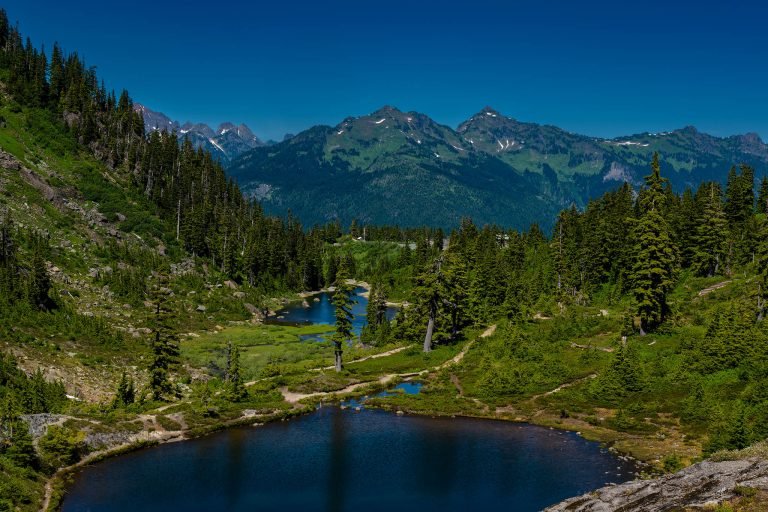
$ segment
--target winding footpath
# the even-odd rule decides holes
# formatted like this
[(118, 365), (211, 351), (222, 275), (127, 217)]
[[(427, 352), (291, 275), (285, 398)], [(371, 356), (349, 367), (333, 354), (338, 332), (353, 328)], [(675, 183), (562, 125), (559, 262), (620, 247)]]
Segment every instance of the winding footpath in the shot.
[[(306, 399), (327, 397), (335, 395), (348, 393), (357, 391), (374, 383), (381, 385), (385, 385), (398, 378), (407, 378), (422, 375), (426, 375), (432, 372), (438, 371), (461, 362), (470, 348), (480, 339), (490, 337), (496, 330), (495, 324), (486, 329), (480, 336), (467, 343), (457, 355), (442, 364), (418, 372), (396, 373), (388, 374), (381, 377), (375, 381), (356, 383), (336, 391), (329, 392), (299, 393), (289, 391), (286, 387), (280, 389), (284, 399), (291, 404), (296, 404)], [(357, 360), (352, 362), (359, 362), (366, 359), (370, 359), (387, 355), (391, 355), (410, 347), (406, 346), (384, 353)], [(328, 370), (334, 367), (327, 367)]]
[[(41, 512), (47, 512), (50, 506), (55, 482), (66, 474), (78, 468), (111, 455), (115, 455), (136, 445), (137, 441), (162, 443), (173, 441), (180, 441), (184, 439), (184, 430), (178, 431), (166, 431), (159, 426), (156, 421), (156, 415), (144, 414), (139, 417), (142, 421), (154, 423), (161, 430), (151, 433), (143, 432), (135, 439), (110, 448), (91, 453), (73, 465), (60, 468), (48, 480), (45, 485)], [(297, 407), (301, 401), (310, 398), (319, 398), (354, 392), (375, 383), (385, 385), (398, 378), (406, 378), (438, 371), (461, 362), (470, 348), (480, 339), (489, 337), (496, 331), (496, 325), (491, 325), (480, 336), (467, 343), (457, 355), (445, 362), (434, 367), (417, 372), (387, 374), (374, 381), (356, 383), (339, 390), (331, 392), (320, 392), (304, 394), (292, 392), (285, 388), (280, 389), (285, 401)], [(384, 352), (364, 357), (350, 362), (349, 364), (390, 356), (410, 348), (411, 344)], [(155, 413), (160, 413), (171, 407), (177, 406), (185, 402), (184, 400), (165, 405), (155, 409)], [(335, 368), (332, 366), (311, 369), (308, 371), (318, 371)], [(245, 383), (246, 386), (251, 386), (270, 377)], [(253, 418), (260, 417), (256, 414)]]

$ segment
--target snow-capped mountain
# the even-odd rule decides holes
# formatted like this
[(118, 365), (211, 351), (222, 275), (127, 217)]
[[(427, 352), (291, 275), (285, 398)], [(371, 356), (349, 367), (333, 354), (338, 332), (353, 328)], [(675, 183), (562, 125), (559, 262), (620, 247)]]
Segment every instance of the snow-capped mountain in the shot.
[(455, 226), (466, 216), (481, 224), (497, 224), (524, 229), (534, 221), (548, 229), (557, 212), (574, 204), (582, 208), (593, 198), (626, 182), (635, 187), (641, 186), (654, 152), (660, 153), (664, 173), (678, 192), (706, 181), (725, 181), (731, 166), (744, 163), (753, 167), (759, 177), (768, 170), (768, 146), (755, 133), (718, 138), (689, 127), (662, 133), (641, 133), (609, 139), (573, 133), (555, 126), (519, 121), (487, 106), (454, 129), (417, 112), (403, 112), (388, 105), (368, 115), (347, 118), (334, 126), (317, 126), (300, 133), (286, 141), (248, 151), (232, 161), (227, 170), (247, 194), (261, 201), (267, 212), (285, 214), (289, 211), (308, 225), (338, 219), (345, 225), (354, 220), (382, 224)]
[(215, 130), (206, 124), (186, 122), (183, 125), (162, 113), (154, 111), (141, 104), (135, 104), (134, 109), (142, 114), (147, 132), (156, 130), (172, 132), (176, 132), (181, 142), (186, 137), (196, 148), (201, 147), (210, 152), (212, 156), (226, 166), (234, 159), (248, 150), (265, 145), (245, 124), (235, 125), (230, 122), (223, 123)]

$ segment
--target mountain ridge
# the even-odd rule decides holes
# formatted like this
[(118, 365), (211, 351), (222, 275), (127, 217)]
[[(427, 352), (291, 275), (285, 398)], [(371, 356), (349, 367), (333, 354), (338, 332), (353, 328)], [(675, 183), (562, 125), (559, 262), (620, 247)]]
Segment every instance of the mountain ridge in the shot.
[(142, 115), (147, 132), (158, 131), (176, 132), (181, 140), (188, 138), (195, 148), (203, 148), (224, 165), (228, 165), (234, 158), (251, 149), (266, 145), (252, 131), (246, 124), (242, 123), (238, 125), (228, 121), (220, 123), (215, 130), (205, 123), (193, 123), (187, 120), (184, 125), (161, 112), (155, 111), (140, 103), (134, 103), (134, 110)]
[[(298, 134), (293, 139), (245, 152), (233, 160), (227, 169), (249, 195), (261, 201), (266, 210), (280, 215), (291, 211), (308, 225), (336, 219), (346, 224), (354, 219), (382, 224), (422, 225), (437, 222), (444, 227), (452, 227), (468, 216), (479, 222), (523, 228), (536, 221), (550, 228), (557, 211), (572, 204), (582, 207), (592, 199), (623, 182), (641, 186), (653, 153), (660, 152), (666, 174), (677, 191), (710, 180), (724, 182), (730, 166), (745, 163), (764, 175), (768, 162), (768, 147), (756, 133), (722, 137), (708, 135), (691, 126), (663, 133), (646, 132), (607, 139), (569, 132), (556, 126), (519, 121), (487, 106), (454, 128), (438, 123), (425, 114), (386, 105), (366, 115), (346, 118), (336, 125), (317, 125)], [(418, 198), (418, 206), (407, 199)]]

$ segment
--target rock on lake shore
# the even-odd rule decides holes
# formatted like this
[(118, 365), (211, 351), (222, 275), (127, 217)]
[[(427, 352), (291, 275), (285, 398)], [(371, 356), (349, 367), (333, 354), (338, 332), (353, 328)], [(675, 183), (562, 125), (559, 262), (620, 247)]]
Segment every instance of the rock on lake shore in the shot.
[(635, 512), (710, 509), (724, 501), (742, 496), (747, 492), (768, 491), (768, 461), (761, 459), (752, 459), (716, 462), (706, 461), (696, 464), (676, 473), (650, 480), (638, 480), (618, 485), (607, 486), (579, 497), (571, 498), (546, 509), (546, 512), (607, 512), (612, 511)]

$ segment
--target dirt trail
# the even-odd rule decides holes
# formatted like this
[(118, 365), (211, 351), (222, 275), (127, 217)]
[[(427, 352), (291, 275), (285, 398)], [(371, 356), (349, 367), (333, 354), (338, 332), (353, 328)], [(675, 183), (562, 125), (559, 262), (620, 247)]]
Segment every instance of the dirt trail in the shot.
[[(459, 353), (451, 359), (437, 366), (417, 372), (401, 373), (388, 374), (380, 377), (377, 381), (372, 381), (353, 384), (339, 390), (331, 392), (317, 392), (304, 394), (289, 391), (286, 387), (280, 389), (285, 400), (290, 403), (295, 404), (305, 399), (310, 398), (324, 397), (339, 394), (353, 392), (371, 384), (376, 383), (383, 385), (388, 383), (397, 378), (403, 378), (426, 374), (443, 369), (451, 365), (459, 363), (464, 357), (471, 346), (479, 339), (491, 336), (496, 331), (496, 325), (492, 325), (485, 330), (479, 337), (467, 343)], [(375, 355), (368, 358), (383, 357), (384, 353)], [(399, 349), (394, 349), (395, 353), (409, 347), (403, 347)]]
[(481, 407), (482, 412), (485, 413), (489, 412), (490, 408), (487, 404), (478, 399), (473, 397), (469, 397), (464, 394), (464, 390), (459, 379), (455, 374), (451, 374), (450, 379), (456, 388), (458, 392), (458, 397), (460, 398), (467, 399), (472, 401), (476, 404)]
[[(403, 346), (384, 352), (372, 355), (366, 356), (362, 358), (353, 360), (344, 364), (353, 364), (369, 360), (374, 359), (385, 357), (395, 354), (410, 348), (410, 346)], [(313, 368), (308, 371), (319, 371), (333, 369), (336, 367), (332, 365), (319, 368)]]
[[(453, 358), (437, 366), (417, 372), (382, 375), (378, 380), (353, 384), (335, 392), (318, 392), (305, 394), (292, 392), (285, 388), (280, 389), (285, 400), (294, 405), (305, 399), (352, 392), (374, 383), (384, 385), (398, 378), (404, 378), (427, 374), (433, 371), (437, 371), (461, 361), (471, 346), (479, 339), (491, 336), (496, 331), (496, 325), (491, 325), (479, 337), (471, 341)], [(53, 483), (65, 473), (88, 464), (92, 461), (107, 454), (117, 452), (134, 444), (137, 440), (104, 450), (91, 453), (75, 464), (60, 469), (46, 482), (41, 512), (48, 512), (53, 491)], [(183, 439), (184, 431), (167, 431), (163, 429), (150, 433), (143, 432), (146, 441), (152, 439), (160, 442)], [(409, 348), (409, 345), (381, 353), (368, 356), (351, 362), (361, 362), (361, 361), (389, 356)], [(156, 419), (156, 414), (142, 414), (137, 418), (146, 423), (153, 423), (156, 428), (161, 428)], [(161, 413), (167, 409), (185, 402), (181, 401), (168, 404), (155, 409), (154, 413)], [(250, 386), (267, 378), (249, 382), (245, 386)], [(312, 369), (314, 370), (329, 369), (334, 367)], [(477, 402), (487, 408), (487, 405)], [(184, 422), (183, 427), (187, 427)]]
[(716, 290), (723, 288), (732, 282), (732, 280), (727, 280), (722, 282), (721, 282), (706, 288), (698, 292), (697, 296), (700, 297), (704, 296)]
[(375, 381), (370, 381), (353, 384), (339, 390), (331, 392), (298, 393), (290, 391), (285, 387), (279, 388), (285, 400), (290, 403), (295, 404), (307, 398), (323, 397), (338, 394), (350, 393), (375, 383), (383, 385), (388, 383), (399, 377), (410, 377), (419, 375), (419, 372), (413, 372), (402, 374), (388, 374), (381, 377)]
[(458, 363), (463, 359), (468, 351), (474, 344), (478, 339), (490, 337), (495, 331), (497, 326), (494, 324), (489, 327), (477, 338), (467, 343), (459, 353), (451, 359), (445, 362), (440, 365), (433, 368), (433, 370), (439, 370)]
[(585, 377), (581, 378), (565, 383), (561, 385), (556, 388), (546, 392), (532, 396), (528, 401), (533, 401), (539, 398), (549, 396), (558, 392), (566, 388), (568, 388), (588, 380), (596, 378), (598, 375), (593, 373)]
[(571, 342), (570, 345), (572, 348), (576, 348), (586, 350), (593, 349), (602, 351), (610, 353), (615, 351), (614, 350), (614, 349), (609, 347), (591, 346), (584, 345)]

